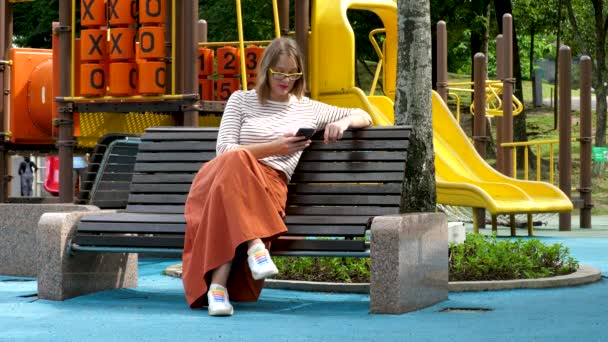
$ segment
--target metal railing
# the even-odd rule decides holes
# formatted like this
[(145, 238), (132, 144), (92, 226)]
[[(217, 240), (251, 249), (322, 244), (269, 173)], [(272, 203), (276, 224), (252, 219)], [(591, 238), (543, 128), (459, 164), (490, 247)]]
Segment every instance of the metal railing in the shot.
[[(486, 80), (486, 116), (503, 116), (502, 86), (502, 81), (492, 80)], [(459, 93), (464, 93), (473, 94), (474, 92), (473, 85), (474, 87), (474, 82), (451, 82), (446, 85), (448, 85), (448, 96), (455, 98), (456, 104), (456, 117), (459, 123), (460, 121), (460, 107), (461, 101)], [(523, 105), (517, 97), (513, 95), (512, 98), (512, 103), (513, 115), (518, 115), (524, 110)], [(474, 116), (474, 104), (472, 101), (469, 109), (470, 113)], [(471, 86), (470, 88), (463, 88), (467, 86)]]
[[(517, 179), (517, 171), (518, 167), (517, 158), (517, 147), (524, 147), (524, 161), (523, 172), (524, 170), (523, 179), (525, 180), (529, 180), (529, 152), (532, 148), (536, 154), (536, 181), (543, 181), (542, 174), (542, 169), (540, 166), (543, 158), (542, 157), (543, 152), (542, 147), (548, 145), (549, 161), (549, 183), (555, 185), (555, 150), (554, 146), (557, 145), (559, 149), (559, 139), (547, 139), (543, 140), (539, 140), (524, 142), (501, 143), (501, 147), (506, 148), (510, 148), (513, 160), (512, 164), (513, 170), (512, 177)], [(572, 138), (571, 142), (580, 142), (578, 138)]]

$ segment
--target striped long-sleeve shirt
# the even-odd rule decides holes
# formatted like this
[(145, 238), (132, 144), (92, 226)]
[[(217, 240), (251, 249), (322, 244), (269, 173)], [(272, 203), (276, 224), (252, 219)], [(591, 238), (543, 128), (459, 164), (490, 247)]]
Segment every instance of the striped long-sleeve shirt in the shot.
[[(342, 108), (326, 104), (304, 97), (299, 101), (296, 96), (291, 96), (289, 102), (281, 102), (269, 101), (264, 105), (260, 104), (255, 90), (248, 91), (236, 91), (229, 99), (226, 105), (221, 122), (218, 137), (216, 150), (218, 155), (237, 148), (242, 145), (246, 145), (273, 141), (287, 132), (295, 132), (300, 128), (312, 128), (316, 130), (323, 130), (326, 125), (351, 115), (353, 108)], [(284, 172), (289, 181), (303, 152), (299, 151), (288, 155), (275, 155), (260, 159), (261, 162), (277, 170)]]

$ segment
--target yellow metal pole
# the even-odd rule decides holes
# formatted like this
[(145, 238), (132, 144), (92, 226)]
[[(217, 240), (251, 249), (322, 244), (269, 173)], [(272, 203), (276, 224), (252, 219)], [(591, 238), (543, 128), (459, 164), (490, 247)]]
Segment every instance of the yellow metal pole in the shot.
[(278, 11), (278, 5), (277, 0), (273, 0), (272, 3), (273, 9), (273, 13), (275, 29), (275, 34), (276, 38), (277, 38), (281, 37), (280, 26), (279, 16)]
[(524, 147), (524, 179), (528, 181), (529, 175), (528, 169), (529, 165), (528, 158), (529, 155), (528, 146)]
[[(238, 45), (240, 41), (228, 41), (224, 42), (199, 42), (198, 45), (200, 47), (219, 47), (229, 45)], [(248, 44), (252, 44), (259, 45), (269, 44), (272, 40), (257, 40), (255, 41), (248, 41)]]
[(550, 144), (550, 173), (549, 171), (550, 177), (550, 183), (553, 184), (554, 184), (554, 153), (553, 144)]
[(76, 12), (76, 0), (72, 0), (72, 9), (71, 36), (71, 60), (70, 71), (71, 69), (70, 82), (70, 95), (74, 97), (75, 91), (75, 47), (74, 49), (75, 41), (75, 32), (76, 18), (75, 20)]
[(241, 2), (240, 0), (236, 0), (237, 19), (237, 23), (239, 43), (240, 59), (241, 79), (242, 89), (247, 91), (247, 80), (245, 60), (244, 45), (244, 40), (242, 20), (242, 13)]
[(512, 147), (512, 159), (513, 157), (512, 164), (512, 177), (516, 179), (517, 179), (517, 151), (516, 147)]
[(536, 149), (537, 165), (537, 181), (541, 181), (541, 173), (542, 169), (541, 164), (541, 151), (540, 144), (538, 144)]
[(171, 33), (172, 37), (171, 48), (171, 56), (172, 60), (171, 69), (171, 73), (172, 77), (171, 82), (171, 94), (175, 96), (176, 82), (176, 25), (176, 19), (175, 21), (176, 13), (176, 1), (171, 1), (172, 5), (171, 18)]
[(473, 230), (475, 234), (479, 233), (479, 226), (478, 219), (478, 215), (475, 214), (476, 210), (475, 208), (472, 208), (473, 213), (472, 218), (473, 216)]

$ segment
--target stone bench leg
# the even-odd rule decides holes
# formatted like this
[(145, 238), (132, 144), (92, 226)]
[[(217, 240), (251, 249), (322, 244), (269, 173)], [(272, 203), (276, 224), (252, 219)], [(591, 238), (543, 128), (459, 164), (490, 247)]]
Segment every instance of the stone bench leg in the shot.
[(446, 216), (441, 213), (416, 213), (412, 214), (394, 215), (374, 217), (371, 228), (371, 254), (370, 313), (398, 314), (419, 309), (433, 305), (448, 298), (448, 245), (447, 222)]
[(137, 254), (80, 252), (70, 256), (68, 249), (68, 243), (75, 233), (79, 218), (91, 212), (72, 212), (70, 213), (46, 213), (41, 216), (38, 226), (37, 239), (39, 249), (38, 260), (38, 295), (39, 299), (62, 300), (85, 294), (109, 289), (133, 287), (137, 286), (138, 271), (137, 264), (138, 260)]

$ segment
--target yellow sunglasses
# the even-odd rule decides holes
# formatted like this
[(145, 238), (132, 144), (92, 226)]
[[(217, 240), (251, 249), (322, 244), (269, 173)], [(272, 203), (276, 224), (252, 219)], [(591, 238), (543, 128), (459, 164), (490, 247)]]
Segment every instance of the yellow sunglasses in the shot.
[(302, 77), (302, 72), (292, 73), (284, 73), (276, 71), (269, 67), (269, 71), (274, 79), (277, 80), (282, 80), (286, 78), (287, 78), (291, 81), (293, 81), (297, 80)]

